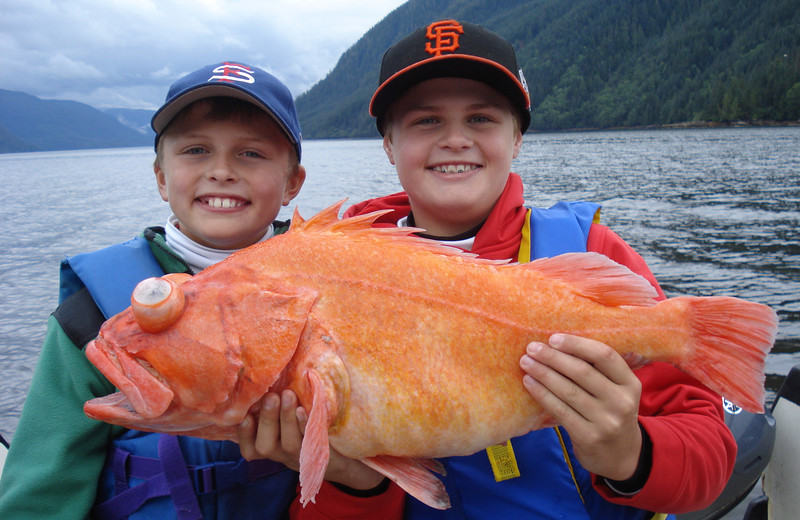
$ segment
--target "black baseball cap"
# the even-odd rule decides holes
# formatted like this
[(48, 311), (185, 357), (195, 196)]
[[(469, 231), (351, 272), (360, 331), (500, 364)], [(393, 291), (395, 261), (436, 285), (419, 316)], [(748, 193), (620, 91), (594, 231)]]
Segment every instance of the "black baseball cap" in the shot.
[(416, 30), (399, 41), (384, 53), (380, 71), (379, 85), (371, 100), (369, 108), (370, 114), (377, 118), (378, 129), (383, 136), (383, 118), (389, 105), (411, 87), (425, 80), (442, 77), (454, 77), (477, 80), (489, 85), (507, 97), (520, 114), (521, 132), (526, 132), (530, 122), (530, 98), (524, 76), (517, 63), (515, 50), (510, 42), (480, 25), (452, 20), (441, 20)]

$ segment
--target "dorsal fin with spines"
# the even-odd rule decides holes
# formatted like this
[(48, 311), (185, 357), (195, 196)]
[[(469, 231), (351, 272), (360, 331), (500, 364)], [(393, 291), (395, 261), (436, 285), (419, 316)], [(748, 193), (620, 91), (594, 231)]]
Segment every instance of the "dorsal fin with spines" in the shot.
[(385, 237), (400, 243), (413, 250), (430, 252), (446, 256), (460, 257), (467, 261), (471, 261), (476, 263), (502, 265), (509, 264), (509, 260), (495, 260), (479, 259), (476, 254), (464, 251), (458, 248), (445, 245), (438, 242), (412, 235), (425, 230), (420, 228), (410, 227), (372, 227), (375, 221), (381, 216), (394, 210), (384, 210), (342, 219), (337, 218), (339, 211), (346, 199), (338, 202), (322, 210), (317, 214), (307, 220), (301, 217), (296, 207), (293, 215), (290, 228), (287, 233), (298, 233), (311, 234), (322, 233), (345, 234), (351, 239), (377, 237)]

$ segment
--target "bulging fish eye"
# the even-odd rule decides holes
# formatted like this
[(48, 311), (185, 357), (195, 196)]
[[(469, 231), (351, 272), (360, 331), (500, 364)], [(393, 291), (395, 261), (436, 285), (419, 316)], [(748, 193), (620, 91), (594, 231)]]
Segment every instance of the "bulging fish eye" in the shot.
[(153, 333), (161, 332), (177, 321), (183, 311), (185, 304), (185, 295), (177, 282), (168, 278), (148, 278), (138, 283), (131, 296), (131, 306), (135, 320), (143, 330)]

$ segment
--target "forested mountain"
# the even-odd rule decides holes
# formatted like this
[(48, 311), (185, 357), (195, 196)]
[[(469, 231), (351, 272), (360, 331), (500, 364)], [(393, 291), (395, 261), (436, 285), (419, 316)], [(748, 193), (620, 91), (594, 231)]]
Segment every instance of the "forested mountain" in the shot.
[(481, 23), (513, 42), (530, 89), (532, 104), (532, 130), (554, 130), (658, 125), (696, 121), (723, 122), (750, 121), (800, 121), (800, 0), (411, 0), (388, 15), (345, 53), (328, 76), (296, 100), (305, 138), (373, 137), (378, 135), (366, 108), (377, 83), (380, 60), (387, 47), (417, 27), (445, 18)]
[[(411, 0), (392, 12), (345, 52), (329, 75), (296, 100), (304, 138), (378, 137), (367, 103), (376, 87), (381, 57), (390, 45), (413, 30), (445, 17), (482, 24), (513, 42), (529, 86), (532, 103), (531, 131), (611, 128), (698, 122), (800, 122), (800, 0)], [(42, 100), (22, 93), (0, 90), (0, 152), (152, 145), (148, 111), (116, 110), (105, 114), (86, 105), (69, 101)]]

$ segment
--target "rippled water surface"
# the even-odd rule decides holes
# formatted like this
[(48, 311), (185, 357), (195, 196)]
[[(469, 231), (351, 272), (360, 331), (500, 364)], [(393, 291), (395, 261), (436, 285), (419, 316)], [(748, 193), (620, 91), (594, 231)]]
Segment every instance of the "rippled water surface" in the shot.
[[(800, 138), (800, 128), (608, 132), (526, 135), (523, 149), (513, 168), (524, 178), (528, 203), (544, 207), (563, 199), (592, 200), (603, 204), (602, 219), (643, 254), (668, 295), (730, 295), (765, 303), (775, 308), (781, 319), (778, 340), (767, 362), (768, 389), (774, 392), (789, 369), (800, 361)], [(0, 155), (0, 178), (4, 187), (0, 209), (0, 416), (0, 432), (9, 440), (13, 435), (43, 339), (47, 317), (57, 304), (58, 264), (64, 256), (92, 250), (135, 236), (145, 226), (165, 223), (169, 208), (158, 196), (152, 172), (152, 151), (148, 148), (119, 149)], [(305, 217), (346, 196), (350, 203), (401, 189), (377, 139), (304, 142), (303, 161), (309, 176), (296, 204)], [(290, 217), (290, 207), (281, 216)]]

